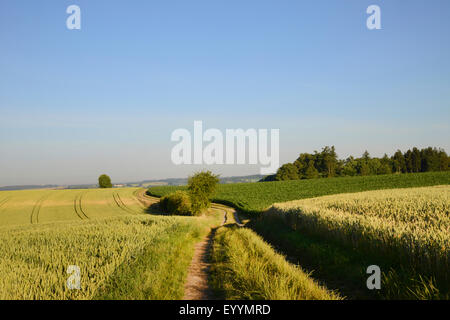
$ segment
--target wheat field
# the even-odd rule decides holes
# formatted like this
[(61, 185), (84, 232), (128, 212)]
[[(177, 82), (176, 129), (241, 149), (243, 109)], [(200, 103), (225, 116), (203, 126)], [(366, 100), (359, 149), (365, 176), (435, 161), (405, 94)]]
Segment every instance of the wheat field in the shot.
[[(0, 299), (101, 299), (105, 298), (136, 299), (182, 299), (187, 270), (193, 255), (194, 245), (206, 235), (211, 225), (216, 224), (220, 221), (220, 215), (213, 214), (205, 217), (177, 217), (149, 215), (136, 196), (137, 188), (118, 189), (60, 190), (41, 190), (0, 192)], [(67, 282), (72, 274), (69, 266), (77, 266), (80, 271), (80, 289), (69, 289)]]
[(368, 254), (372, 252), (397, 261), (402, 261), (410, 267), (444, 281), (448, 280), (450, 240), (450, 185), (430, 187), (372, 191), (350, 194), (343, 194), (275, 204), (265, 213), (266, 217), (280, 218), (293, 229), (323, 236), (335, 241), (348, 245), (357, 250), (365, 250)]
[(37, 190), (15, 191), (4, 191), (0, 192), (0, 226), (6, 226), (30, 224), (40, 224), (49, 222), (79, 220), (116, 216), (122, 216), (125, 214), (140, 214), (144, 213), (144, 208), (134, 194), (140, 189), (136, 188), (123, 188), (119, 189), (96, 189), (74, 190)]

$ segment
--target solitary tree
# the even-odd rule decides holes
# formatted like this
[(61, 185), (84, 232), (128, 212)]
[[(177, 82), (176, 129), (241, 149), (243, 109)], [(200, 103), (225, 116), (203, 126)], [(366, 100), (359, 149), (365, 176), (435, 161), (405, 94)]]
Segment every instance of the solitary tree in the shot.
[(102, 188), (112, 188), (111, 178), (107, 175), (106, 174), (102, 174), (102, 175), (98, 177), (100, 178), (98, 179), (99, 183), (99, 187)]
[(191, 200), (191, 210), (194, 215), (198, 215), (205, 209), (209, 207), (210, 203), (210, 197), (214, 194), (217, 184), (219, 180), (217, 175), (213, 175), (209, 170), (205, 172), (200, 172), (195, 174), (188, 179), (188, 190)]

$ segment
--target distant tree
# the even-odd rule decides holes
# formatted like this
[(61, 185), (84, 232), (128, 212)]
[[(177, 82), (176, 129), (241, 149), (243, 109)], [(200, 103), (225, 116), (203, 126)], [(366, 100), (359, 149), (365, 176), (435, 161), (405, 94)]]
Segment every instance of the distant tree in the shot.
[(299, 179), (306, 178), (306, 171), (311, 160), (314, 164), (315, 160), (315, 159), (314, 155), (307, 153), (302, 153), (293, 164), (296, 166), (299, 178)]
[(361, 158), (357, 159), (357, 163), (356, 167), (358, 174), (362, 176), (366, 176), (372, 174), (371, 171), (371, 167), (370, 169), (369, 163), (371, 160), (369, 152), (366, 150), (363, 154)]
[(335, 176), (338, 162), (337, 155), (335, 151), (335, 147), (334, 146), (330, 147), (327, 146), (322, 149), (322, 153), (318, 154), (319, 165), (318, 163), (319, 171), (323, 176), (327, 177), (331, 177)]
[(394, 172), (399, 173), (406, 172), (406, 165), (403, 153), (399, 150), (397, 150), (397, 151), (392, 158)]
[(276, 181), (276, 174), (271, 174), (273, 175), (268, 175), (263, 178), (258, 181), (260, 182), (267, 182)]
[(300, 156), (295, 160), (293, 164), (297, 169), (298, 174), (299, 178), (302, 178), (306, 169), (307, 165), (307, 163), (305, 160), (304, 155), (306, 154), (300, 154)]
[(421, 151), (422, 172), (437, 171), (439, 171), (440, 167), (440, 158), (437, 149), (430, 147), (423, 149)]
[(419, 150), (418, 150), (415, 146), (412, 151), (412, 164), (413, 172), (421, 172), (421, 155)]
[(343, 169), (344, 169), (345, 161), (346, 160), (338, 159), (337, 164), (337, 166), (335, 172), (336, 172), (336, 176), (344, 176)]
[(277, 181), (288, 180), (297, 180), (299, 179), (297, 167), (293, 164), (291, 163), (287, 163), (289, 164), (285, 164), (279, 168), (276, 174), (275, 180)]
[(194, 215), (199, 215), (206, 209), (210, 206), (210, 197), (212, 197), (216, 189), (219, 179), (217, 175), (213, 175), (210, 171), (203, 171), (195, 174), (188, 179), (188, 190), (191, 200), (191, 210)]
[(381, 165), (379, 174), (391, 174), (392, 172), (392, 168), (391, 161), (387, 154), (384, 154), (383, 159), (382, 157), (380, 161)]
[(368, 151), (367, 150), (363, 153), (362, 158), (363, 159), (367, 161), (370, 160), (370, 155)]
[(449, 158), (445, 151), (442, 149), (440, 149), (438, 154), (439, 160), (439, 171), (448, 171), (450, 163), (449, 162)]
[(112, 185), (111, 180), (109, 176), (105, 174), (101, 174), (98, 179), (99, 183), (99, 187), (102, 188), (112, 188)]
[(344, 161), (344, 163), (342, 171), (342, 175), (347, 176), (353, 176), (357, 175), (358, 172), (357, 169), (358, 162), (351, 156)]
[(392, 170), (390, 165), (388, 164), (382, 164), (381, 166), (378, 174), (383, 175), (388, 174), (392, 174)]
[(368, 163), (369, 171), (369, 175), (379, 175), (381, 171), (382, 166), (381, 161), (377, 158), (372, 158), (366, 163)]
[(305, 172), (305, 178), (308, 179), (315, 179), (319, 177), (319, 173), (317, 169), (315, 168), (314, 163), (313, 161), (310, 161), (307, 168)]
[(404, 155), (405, 160), (406, 172), (410, 172), (408, 173), (414, 172), (413, 157), (413, 152), (411, 150), (407, 150), (407, 151)]
[(307, 153), (301, 153), (297, 159), (292, 163), (285, 164), (273, 175), (263, 180), (268, 182), (268, 179), (283, 180), (308, 179), (315, 178), (345, 176), (351, 176), (360, 175), (365, 176), (398, 173), (434, 171), (443, 171), (450, 170), (450, 158), (444, 150), (429, 147), (421, 150), (415, 147), (403, 153), (398, 149), (391, 158), (386, 154), (381, 158), (376, 157), (372, 158), (367, 150), (360, 158), (355, 158), (351, 156), (345, 160), (339, 160), (334, 147), (325, 146), (320, 153), (315, 150), (313, 154)]
[(363, 159), (358, 159), (358, 163), (357, 168), (358, 174), (362, 176), (366, 176), (370, 175), (370, 168), (367, 161)]

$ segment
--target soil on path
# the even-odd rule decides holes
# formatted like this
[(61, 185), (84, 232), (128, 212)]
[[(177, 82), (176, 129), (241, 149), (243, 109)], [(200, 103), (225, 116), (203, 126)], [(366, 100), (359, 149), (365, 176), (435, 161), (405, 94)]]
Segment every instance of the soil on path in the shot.
[[(212, 290), (209, 286), (208, 281), (209, 272), (211, 264), (211, 251), (214, 238), (217, 228), (213, 228), (207, 236), (200, 242), (195, 245), (195, 252), (190, 266), (188, 270), (188, 274), (185, 286), (185, 291), (184, 300), (213, 300), (217, 298)], [(227, 220), (227, 209), (213, 205), (211, 209), (224, 213), (224, 219), (221, 225), (225, 224)]]

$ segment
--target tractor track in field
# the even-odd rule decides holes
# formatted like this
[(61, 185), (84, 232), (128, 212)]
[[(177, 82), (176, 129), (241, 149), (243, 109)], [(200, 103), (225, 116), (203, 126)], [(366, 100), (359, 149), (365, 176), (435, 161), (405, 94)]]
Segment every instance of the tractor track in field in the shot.
[(144, 208), (146, 208), (159, 202), (159, 198), (148, 196), (146, 193), (146, 189), (137, 189), (133, 194), (138, 201), (140, 203), (141, 203)]
[(113, 193), (113, 197), (115, 202), (117, 206), (126, 212), (133, 214), (137, 214), (139, 213), (131, 209), (123, 202), (118, 193)]
[(86, 218), (87, 219), (89, 219), (89, 217), (85, 212), (82, 206), (82, 197), (84, 197), (84, 195), (88, 192), (86, 192), (82, 194), (79, 199), (79, 208), (81, 212)]
[(142, 196), (141, 194), (143, 191), (145, 195), (145, 189), (138, 189), (133, 192), (133, 196), (142, 208), (144, 208), (146, 207), (145, 200), (146, 199), (142, 200), (139, 198)]
[(7, 197), (0, 201), (0, 209), (11, 199), (11, 195), (10, 197)]
[(75, 197), (74, 202), (74, 208), (75, 212), (80, 219), (82, 220), (89, 219), (88, 215), (85, 212), (82, 207), (82, 199), (86, 192), (81, 192)]
[(39, 215), (42, 205), (49, 196), (50, 195), (45, 195), (39, 199), (35, 204), (33, 207), (31, 214), (30, 219), (31, 224), (38, 224), (39, 222)]

